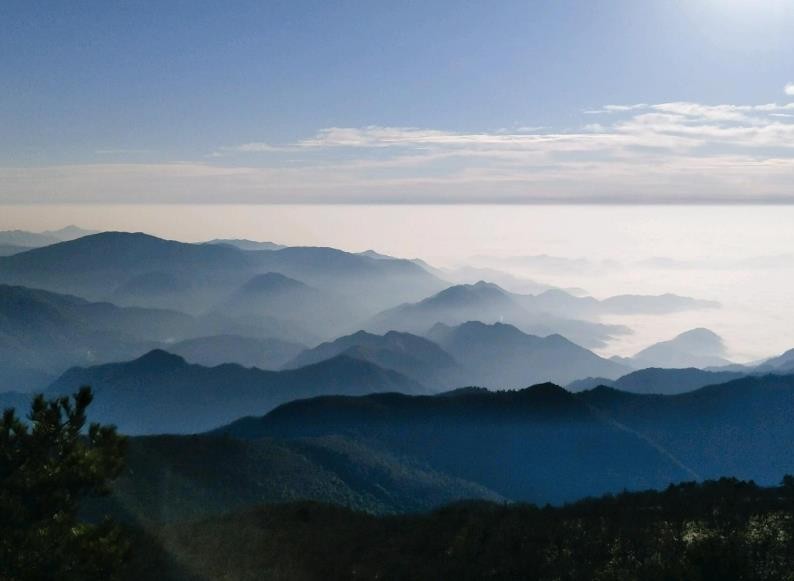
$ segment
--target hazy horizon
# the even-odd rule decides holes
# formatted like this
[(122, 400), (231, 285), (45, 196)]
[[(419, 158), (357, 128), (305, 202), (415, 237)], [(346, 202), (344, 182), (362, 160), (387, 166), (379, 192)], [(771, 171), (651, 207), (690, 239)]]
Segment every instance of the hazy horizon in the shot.
[[(617, 294), (677, 294), (721, 302), (723, 308), (662, 315), (605, 316), (604, 321), (627, 324), (635, 333), (617, 338), (599, 353), (629, 355), (650, 344), (695, 327), (708, 327), (724, 337), (731, 357), (738, 361), (751, 361), (788, 350), (794, 343), (794, 302), (788, 290), (794, 264), (794, 231), (794, 206), (438, 206), (180, 205), (32, 205), (5, 207), (0, 219), (0, 229), (47, 230), (74, 224), (88, 229), (142, 231), (165, 238), (193, 242), (219, 238), (246, 238), (296, 246), (329, 246), (352, 252), (374, 250), (399, 257), (420, 258), (440, 268), (468, 265), (496, 268), (537, 282), (567, 288), (577, 286), (598, 299)], [(527, 265), (508, 257), (548, 255), (562, 259), (551, 265)]]

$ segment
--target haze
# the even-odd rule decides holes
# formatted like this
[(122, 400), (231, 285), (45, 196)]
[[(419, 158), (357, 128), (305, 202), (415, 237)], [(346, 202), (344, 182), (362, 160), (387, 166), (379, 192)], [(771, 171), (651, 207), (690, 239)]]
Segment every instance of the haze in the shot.
[[(624, 323), (635, 333), (618, 337), (600, 353), (628, 355), (650, 344), (695, 327), (709, 327), (724, 337), (733, 360), (749, 361), (787, 350), (794, 341), (794, 301), (790, 291), (794, 265), (794, 207), (788, 206), (400, 206), (340, 206), (108, 205), (6, 206), (0, 218), (0, 229), (50, 230), (72, 223), (98, 230), (144, 231), (167, 238), (193, 242), (221, 237), (267, 240), (287, 245), (330, 246), (356, 252), (371, 249), (394, 256), (424, 259), (436, 266), (453, 267), (465, 264), (495, 268), (553, 286), (581, 288), (599, 299), (616, 294), (654, 294), (671, 293), (719, 301), (724, 308), (659, 315), (611, 315), (609, 322)], [(527, 264), (509, 257), (548, 255), (564, 259), (555, 264)]]

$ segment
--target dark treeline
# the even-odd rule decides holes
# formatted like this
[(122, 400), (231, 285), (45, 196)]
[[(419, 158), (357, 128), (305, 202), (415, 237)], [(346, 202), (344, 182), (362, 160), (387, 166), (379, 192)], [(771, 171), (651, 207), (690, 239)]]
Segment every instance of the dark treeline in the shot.
[[(381, 516), (328, 503), (304, 502), (263, 504), (198, 520), (142, 521), (133, 518), (115, 523), (104, 514), (88, 514), (86, 501), (109, 494), (120, 483), (128, 444), (111, 426), (87, 424), (86, 411), (93, 398), (89, 388), (83, 388), (71, 398), (35, 399), (25, 423), (10, 409), (0, 419), (0, 581), (155, 579), (163, 581), (379, 579), (383, 580), (474, 579), (561, 581), (779, 581), (794, 580), (794, 477), (787, 476), (774, 488), (732, 478), (677, 484), (660, 491), (627, 492), (555, 506), (477, 501), (457, 502), (429, 512)], [(176, 506), (185, 499), (174, 495), (169, 501)]]
[(794, 478), (786, 477), (781, 487), (765, 488), (734, 479), (675, 485), (659, 492), (636, 492), (585, 500), (558, 508), (476, 502), (454, 504), (430, 513), (404, 516), (377, 517), (326, 504), (304, 503), (264, 506), (253, 510), (186, 524), (175, 524), (137, 536), (127, 574), (129, 579), (155, 578), (167, 580), (247, 579), (420, 579), (654, 580), (794, 580)]

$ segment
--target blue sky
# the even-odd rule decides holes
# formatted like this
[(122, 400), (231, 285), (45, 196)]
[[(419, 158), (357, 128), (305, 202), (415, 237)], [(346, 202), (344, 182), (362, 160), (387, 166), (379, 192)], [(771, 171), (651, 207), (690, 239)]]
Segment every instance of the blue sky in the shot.
[(0, 202), (353, 202), (782, 201), (794, 198), (794, 89), (794, 45), (794, 4), (783, 0), (572, 0), (468, 2), (305, 1), (267, 2), (46, 2), (7, 0), (0, 5)]

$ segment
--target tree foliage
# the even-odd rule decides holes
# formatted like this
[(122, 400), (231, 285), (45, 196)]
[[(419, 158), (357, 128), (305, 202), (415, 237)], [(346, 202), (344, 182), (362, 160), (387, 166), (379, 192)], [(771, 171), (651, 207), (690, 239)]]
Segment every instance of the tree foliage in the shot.
[(197, 521), (171, 524), (161, 529), (154, 540), (169, 556), (156, 564), (153, 543), (138, 551), (138, 560), (131, 563), (128, 580), (152, 578), (145, 573), (156, 571), (158, 581), (283, 579), (324, 580), (378, 579), (400, 581), (435, 579), (569, 581), (794, 581), (794, 497), (791, 493), (792, 477), (788, 477), (780, 487), (768, 488), (731, 478), (701, 483), (682, 483), (660, 491), (630, 492), (590, 499), (559, 507), (477, 502), (456, 503), (429, 513), (377, 517), (327, 504), (307, 503), (272, 505)]
[(93, 398), (90, 387), (82, 387), (74, 396), (46, 400), (41, 394), (34, 399), (27, 422), (22, 421), (13, 410), (6, 410), (0, 421), (0, 581), (21, 581), (51, 579), (83, 581), (113, 579), (128, 549), (121, 530), (111, 521), (92, 523), (82, 521), (79, 512), (81, 500), (87, 497), (109, 494), (109, 482), (119, 475), (124, 465), (125, 439), (116, 433), (115, 427), (92, 423), (86, 428), (86, 411)]

